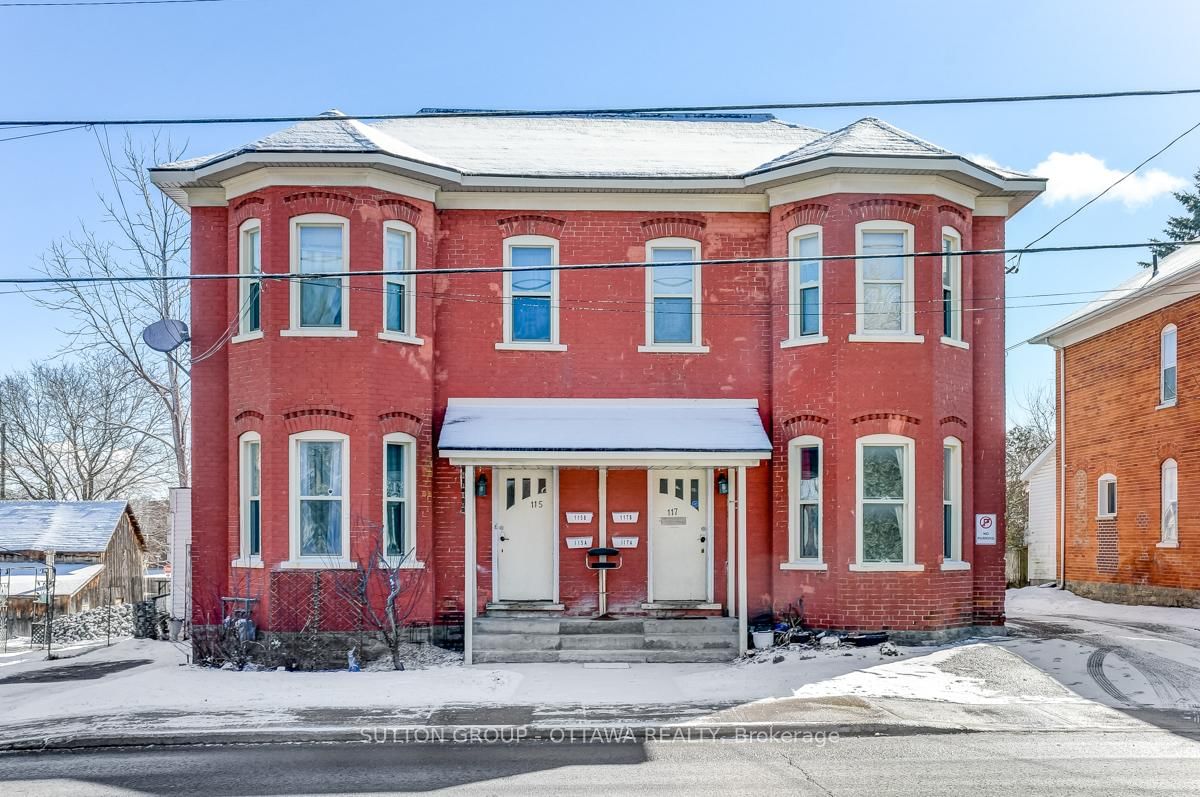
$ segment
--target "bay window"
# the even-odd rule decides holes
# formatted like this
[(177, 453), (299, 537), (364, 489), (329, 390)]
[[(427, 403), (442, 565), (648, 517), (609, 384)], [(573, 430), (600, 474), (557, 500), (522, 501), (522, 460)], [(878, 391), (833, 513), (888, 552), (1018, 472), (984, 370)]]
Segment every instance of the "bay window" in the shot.
[(857, 446), (858, 507), (857, 518), (857, 564), (850, 567), (857, 570), (924, 569), (914, 563), (914, 441), (910, 438), (893, 435), (881, 434), (859, 438)]
[(818, 259), (822, 254), (821, 227), (814, 225), (806, 225), (793, 231), (789, 237), (790, 256), (794, 258), (789, 264), (789, 343), (796, 344), (811, 342), (823, 342), (822, 331), (822, 262)]
[(851, 341), (879, 341), (920, 342), (921, 338), (915, 334), (913, 261), (912, 254), (913, 225), (892, 221), (866, 221), (856, 225), (858, 259), (856, 269), (857, 333), (851, 336)]
[(415, 515), (415, 439), (406, 434), (396, 433), (384, 437), (384, 528), (383, 551), (386, 558), (394, 564), (411, 564), (410, 558), (415, 552), (415, 532), (413, 519)]
[(349, 439), (345, 435), (329, 431), (311, 431), (293, 435), (291, 439), (291, 526), (292, 564), (302, 566), (348, 566), (348, 546), (349, 507), (348, 503)]
[(384, 260), (383, 269), (386, 273), (384, 279), (384, 331), (381, 337), (406, 342), (416, 342), (415, 309), (415, 276), (401, 273), (415, 268), (414, 248), (415, 230), (408, 224), (397, 221), (384, 222)]
[[(309, 214), (292, 219), (292, 272), (302, 274), (342, 273), (347, 271), (349, 262), (348, 221), (344, 218), (327, 214)], [(348, 277), (309, 277), (292, 280), (291, 297), (291, 333), (296, 334), (335, 334), (348, 332), (349, 298)]]
[(962, 562), (962, 497), (963, 493), (962, 476), (963, 468), (962, 443), (955, 437), (946, 437), (943, 446), (943, 506), (942, 529), (942, 553), (944, 562)]
[(961, 249), (961, 238), (953, 228), (945, 227), (942, 234), (941, 283), (942, 337), (946, 342), (963, 340), (962, 321), (962, 288)]
[(788, 462), (789, 478), (789, 562), (795, 564), (819, 564), (823, 562), (822, 545), (822, 439), (805, 435), (794, 439), (789, 444)]
[(239, 501), (240, 555), (234, 565), (251, 566), (261, 561), (261, 438), (257, 432), (247, 432), (239, 439)]
[[(261, 296), (262, 280), (244, 278), (238, 279), (239, 291), (239, 337), (247, 338), (261, 333)], [(242, 275), (258, 275), (262, 273), (261, 260), (261, 225), (258, 219), (250, 219), (241, 225), (239, 233), (239, 270)]]

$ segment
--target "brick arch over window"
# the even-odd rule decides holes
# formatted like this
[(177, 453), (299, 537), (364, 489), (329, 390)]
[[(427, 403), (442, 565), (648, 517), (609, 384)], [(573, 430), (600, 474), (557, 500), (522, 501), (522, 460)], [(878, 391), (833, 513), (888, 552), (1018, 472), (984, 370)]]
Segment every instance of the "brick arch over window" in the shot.
[(248, 206), (261, 206), (266, 202), (262, 197), (254, 195), (250, 195), (242, 198), (234, 203), (231, 209), (232, 213), (236, 213)]
[(312, 213), (327, 213), (349, 217), (353, 208), (357, 203), (352, 196), (332, 191), (311, 190), (292, 193), (284, 196), (282, 200), (290, 217)]
[(860, 437), (876, 434), (889, 434), (907, 437), (916, 438), (918, 428), (921, 422), (919, 418), (901, 413), (878, 412), (861, 415), (851, 419), (856, 437)]
[(1174, 442), (1160, 445), (1157, 450), (1157, 457), (1160, 463), (1168, 459), (1173, 459), (1177, 461), (1181, 459), (1180, 447)]
[(296, 434), (300, 432), (318, 430), (327, 430), (350, 435), (353, 423), (353, 415), (338, 408), (326, 405), (309, 405), (287, 409), (282, 415), (288, 435)]
[(960, 417), (953, 415), (949, 415), (940, 419), (939, 424), (941, 425), (954, 424), (959, 426), (964, 429), (967, 428), (967, 422)]
[(236, 235), (237, 231), (241, 224), (248, 220), (261, 217), (265, 201), (262, 197), (249, 196), (238, 202), (231, 210), (229, 219), (231, 231)]
[(498, 219), (497, 223), (501, 230), (502, 235), (506, 238), (521, 235), (540, 235), (552, 238), (559, 238), (565, 224), (564, 220), (544, 215), (528, 214), (522, 214)]
[(855, 220), (864, 221), (882, 219), (900, 221), (912, 224), (916, 224), (921, 208), (919, 204), (904, 200), (880, 198), (875, 198), (851, 204), (850, 209)]
[(405, 411), (396, 410), (383, 413), (379, 415), (380, 432), (384, 435), (400, 432), (407, 434), (415, 438), (419, 438), (423, 423), (419, 416)]
[(827, 432), (828, 418), (813, 413), (802, 413), (784, 420), (781, 424), (785, 435), (788, 440), (804, 436), (825, 437)]
[(698, 240), (706, 226), (706, 222), (700, 218), (681, 216), (670, 216), (668, 217), (658, 217), (642, 221), (641, 226), (646, 240), (677, 237)]
[(405, 200), (392, 198), (385, 198), (377, 201), (377, 205), (383, 212), (386, 220), (397, 220), (406, 222), (414, 227), (418, 226), (422, 213), (421, 209)]
[(964, 232), (967, 224), (967, 216), (961, 209), (956, 206), (948, 204), (943, 204), (938, 207), (941, 225), (953, 227), (961, 236)]
[(789, 228), (811, 225), (822, 225), (829, 211), (829, 206), (817, 203), (805, 203), (791, 208), (784, 212), (780, 218), (780, 223)]
[(251, 431), (261, 432), (264, 420), (264, 414), (258, 411), (250, 409), (246, 409), (237, 413), (234, 418), (234, 432), (238, 436)]

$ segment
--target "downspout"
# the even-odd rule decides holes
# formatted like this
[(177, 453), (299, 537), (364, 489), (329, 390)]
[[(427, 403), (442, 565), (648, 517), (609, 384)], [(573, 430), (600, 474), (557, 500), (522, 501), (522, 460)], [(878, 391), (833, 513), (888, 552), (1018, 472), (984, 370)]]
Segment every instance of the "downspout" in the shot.
[(1065, 423), (1066, 412), (1065, 407), (1065, 348), (1055, 346), (1058, 356), (1059, 396), (1057, 412), (1059, 429), (1057, 446), (1060, 463), (1059, 486), (1059, 589), (1066, 589), (1066, 548), (1065, 544), (1066, 508), (1066, 480), (1067, 473)]

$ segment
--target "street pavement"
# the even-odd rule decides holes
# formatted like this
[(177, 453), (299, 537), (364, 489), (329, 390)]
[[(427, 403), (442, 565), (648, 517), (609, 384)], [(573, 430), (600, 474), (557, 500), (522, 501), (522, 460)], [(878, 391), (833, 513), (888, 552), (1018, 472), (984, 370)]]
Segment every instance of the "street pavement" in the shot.
[(441, 745), (347, 744), (207, 747), (0, 755), (0, 792), (31, 797), (149, 794), (218, 795), (388, 794), (446, 790), (458, 794), (569, 795), (721, 795), (777, 793), (792, 795), (922, 795), (1039, 795), (1194, 795), (1200, 792), (1200, 746), (1174, 734), (1152, 730), (1123, 732), (973, 733), (841, 738), (816, 741), (738, 741), (557, 744), (546, 742)]

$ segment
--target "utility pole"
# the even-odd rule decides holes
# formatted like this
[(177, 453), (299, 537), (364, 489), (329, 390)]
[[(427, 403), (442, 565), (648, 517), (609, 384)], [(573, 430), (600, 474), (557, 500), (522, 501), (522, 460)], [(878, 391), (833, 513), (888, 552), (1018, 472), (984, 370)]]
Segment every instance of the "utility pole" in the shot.
[(7, 452), (7, 422), (0, 422), (0, 501), (6, 500)]

